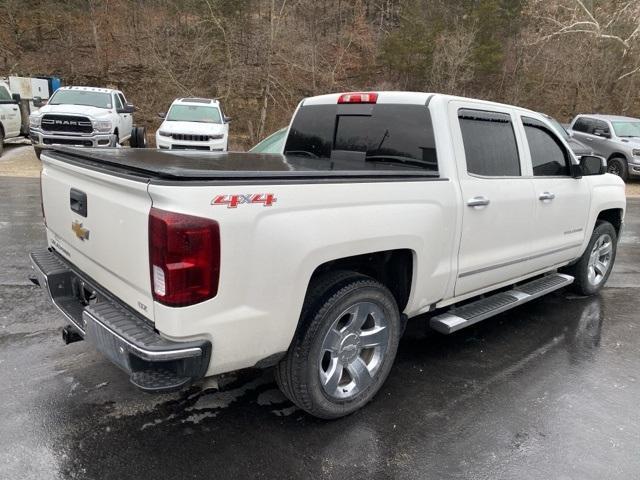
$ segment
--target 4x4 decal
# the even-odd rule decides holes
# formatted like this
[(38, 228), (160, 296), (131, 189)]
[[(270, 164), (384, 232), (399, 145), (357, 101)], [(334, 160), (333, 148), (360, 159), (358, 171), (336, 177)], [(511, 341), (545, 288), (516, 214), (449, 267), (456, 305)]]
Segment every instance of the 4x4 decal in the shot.
[(270, 193), (259, 193), (257, 194), (245, 194), (223, 195), (218, 195), (211, 201), (211, 205), (217, 206), (221, 205), (225, 205), (229, 208), (237, 208), (238, 205), (245, 204), (261, 204), (265, 207), (271, 207), (277, 200), (274, 194)]

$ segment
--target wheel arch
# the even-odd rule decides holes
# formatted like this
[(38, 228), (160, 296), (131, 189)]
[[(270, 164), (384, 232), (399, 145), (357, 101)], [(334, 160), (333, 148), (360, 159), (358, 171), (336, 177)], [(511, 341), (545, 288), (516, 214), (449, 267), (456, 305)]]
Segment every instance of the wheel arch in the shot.
[(623, 219), (623, 208), (611, 208), (600, 211), (596, 219), (596, 224), (601, 221), (605, 221), (611, 224), (614, 228), (618, 237), (621, 230)]
[(607, 159), (607, 162), (615, 158), (619, 158), (624, 160), (627, 162), (628, 162), (627, 155), (622, 152), (618, 151), (614, 151), (616, 152), (611, 153)]
[(318, 266), (314, 271), (307, 286), (307, 294), (316, 279), (330, 272), (337, 271), (350, 271), (371, 277), (386, 286), (394, 296), (400, 312), (404, 311), (409, 301), (413, 284), (415, 251), (408, 249), (393, 249), (362, 254), (330, 260)]

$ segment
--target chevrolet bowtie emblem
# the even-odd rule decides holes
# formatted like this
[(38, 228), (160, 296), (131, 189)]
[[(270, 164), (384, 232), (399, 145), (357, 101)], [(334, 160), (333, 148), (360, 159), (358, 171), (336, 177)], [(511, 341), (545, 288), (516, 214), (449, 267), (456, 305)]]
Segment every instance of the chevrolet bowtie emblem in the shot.
[(78, 238), (82, 241), (89, 240), (90, 231), (88, 229), (84, 228), (83, 229), (83, 224), (77, 221), (74, 221), (71, 228)]

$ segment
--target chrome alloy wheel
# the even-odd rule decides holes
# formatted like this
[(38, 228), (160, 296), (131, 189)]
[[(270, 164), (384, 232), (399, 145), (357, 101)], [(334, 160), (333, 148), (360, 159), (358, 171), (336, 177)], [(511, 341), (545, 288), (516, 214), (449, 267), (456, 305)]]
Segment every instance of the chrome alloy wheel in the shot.
[(389, 324), (384, 312), (377, 304), (370, 302), (360, 302), (353, 305), (339, 315), (327, 332), (323, 340), (318, 365), (321, 384), (325, 393), (330, 397), (343, 400), (351, 398), (367, 388), (373, 381), (374, 376), (382, 364), (388, 351), (389, 341)]
[(610, 269), (613, 250), (612, 237), (607, 234), (603, 234), (598, 238), (594, 244), (589, 258), (587, 276), (589, 282), (595, 286), (599, 285), (603, 280)]

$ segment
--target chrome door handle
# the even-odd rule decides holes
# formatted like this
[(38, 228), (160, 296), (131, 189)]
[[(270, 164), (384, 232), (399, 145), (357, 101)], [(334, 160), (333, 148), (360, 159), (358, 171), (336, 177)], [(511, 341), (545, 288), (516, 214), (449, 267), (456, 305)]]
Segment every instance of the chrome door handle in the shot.
[(490, 204), (490, 200), (487, 197), (483, 196), (477, 196), (472, 198), (467, 201), (467, 206), (472, 207), (481, 207), (486, 206)]
[(552, 200), (555, 198), (555, 194), (550, 192), (542, 192), (539, 196), (539, 200), (543, 201), (548, 200)]

